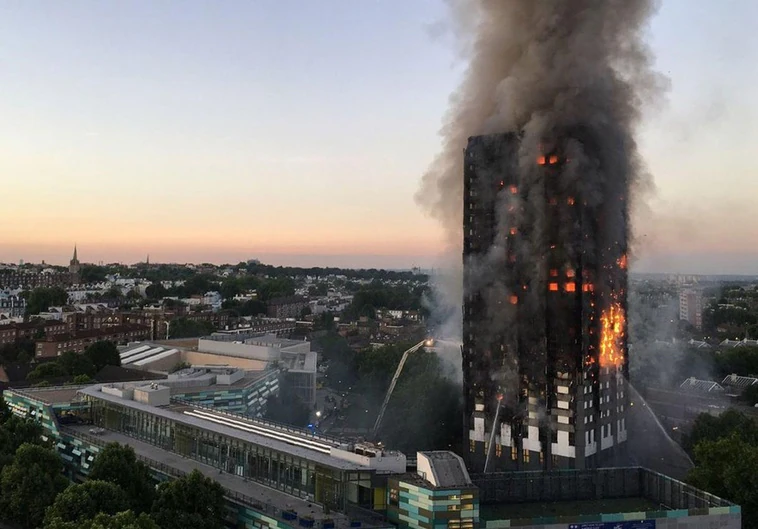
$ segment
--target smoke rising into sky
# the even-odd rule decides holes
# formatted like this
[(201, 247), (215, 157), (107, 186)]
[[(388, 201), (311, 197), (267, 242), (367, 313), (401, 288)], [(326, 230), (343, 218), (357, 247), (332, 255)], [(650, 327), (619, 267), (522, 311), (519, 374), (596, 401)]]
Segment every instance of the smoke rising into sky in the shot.
[[(582, 127), (595, 144), (588, 153), (578, 142), (565, 147), (580, 159), (578, 169), (564, 171), (563, 177), (579, 188), (595, 213), (603, 215), (601, 230), (601, 245), (616, 239), (626, 246), (628, 205), (608, 204), (609, 196), (626, 201), (628, 190), (638, 194), (650, 188), (633, 136), (646, 105), (656, 100), (667, 81), (652, 70), (652, 55), (644, 40), (647, 26), (658, 5), (653, 0), (538, 0), (468, 1), (450, 1), (452, 20), (468, 67), (458, 90), (454, 93), (441, 131), (442, 149), (424, 175), (416, 201), (445, 228), (451, 266), (460, 269), (462, 232), (463, 152), (469, 136), (502, 132), (523, 133), (519, 155), (520, 173), (529, 179), (528, 163), (533, 165), (542, 143), (561, 135), (561, 131)], [(449, 292), (440, 299), (462, 299), (461, 274), (453, 274), (453, 278), (439, 283)]]

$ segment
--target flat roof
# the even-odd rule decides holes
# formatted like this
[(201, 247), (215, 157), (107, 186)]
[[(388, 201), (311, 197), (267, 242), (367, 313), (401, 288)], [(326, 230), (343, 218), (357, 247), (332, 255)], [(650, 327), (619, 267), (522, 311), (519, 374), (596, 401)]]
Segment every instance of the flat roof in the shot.
[[(369, 471), (366, 467), (317, 451), (292, 445), (282, 441), (227, 426), (205, 419), (179, 412), (179, 408), (169, 409), (152, 406), (131, 400), (124, 399), (104, 393), (100, 389), (101, 385), (95, 385), (81, 389), (80, 393), (90, 397), (137, 410), (156, 416), (165, 418), (183, 424), (223, 435), (304, 459), (333, 468), (345, 471), (356, 470)], [(234, 417), (235, 421), (245, 422), (243, 417)], [(225, 417), (222, 413), (218, 417)]]
[(484, 521), (541, 518), (546, 517), (592, 515), (616, 513), (632, 513), (670, 510), (661, 504), (645, 498), (638, 497), (624, 498), (566, 501), (555, 501), (520, 503), (505, 502), (501, 503), (480, 505), (480, 519)]
[(433, 476), (427, 476), (427, 480), (433, 483), (438, 487), (473, 486), (469, 474), (461, 457), (449, 451), (424, 451), (419, 453), (419, 458), (426, 457), (430, 465)]
[(72, 402), (80, 390), (87, 386), (58, 386), (60, 387), (38, 388), (26, 388), (20, 389), (8, 388), (9, 391), (34, 399), (47, 404), (66, 404)]
[[(96, 436), (102, 443), (116, 442), (132, 447), (137, 455), (178, 470), (189, 473), (196, 469), (218, 482), (227, 490), (276, 507), (282, 510), (293, 509), (301, 516), (306, 515), (311, 515), (317, 520), (324, 518), (342, 519), (344, 515), (338, 512), (324, 513), (320, 505), (274, 489), (252, 480), (247, 480), (228, 472), (221, 472), (216, 468), (182, 456), (178, 454), (122, 434), (108, 430), (105, 430)], [(86, 425), (71, 425), (64, 428), (69, 432), (87, 438), (93, 437), (88, 431), (93, 427)]]

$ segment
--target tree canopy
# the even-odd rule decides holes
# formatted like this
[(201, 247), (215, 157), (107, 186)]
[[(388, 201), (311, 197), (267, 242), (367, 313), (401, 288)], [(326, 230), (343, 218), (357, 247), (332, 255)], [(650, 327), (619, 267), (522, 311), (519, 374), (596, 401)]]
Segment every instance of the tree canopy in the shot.
[(153, 518), (162, 529), (222, 529), (224, 525), (225, 502), (224, 497), (224, 491), (220, 484), (213, 480), (205, 477), (195, 469), (191, 474), (179, 479), (163, 483), (159, 486), (152, 513)]
[(64, 305), (68, 302), (68, 294), (62, 287), (39, 287), (35, 288), (26, 294), (27, 305), (26, 310), (27, 315), (35, 315), (48, 310), (48, 307)]
[(205, 336), (215, 331), (215, 328), (212, 323), (205, 321), (197, 321), (181, 317), (183, 318), (177, 318), (170, 323), (169, 330), (169, 339), (183, 338)]
[(110, 482), (95, 480), (89, 480), (81, 484), (75, 484), (70, 486), (56, 497), (54, 502), (47, 510), (45, 517), (45, 528), (58, 525), (62, 523), (75, 523), (78, 527), (85, 521), (92, 519), (99, 513), (114, 514), (128, 510), (129, 506), (129, 501), (125, 492), (117, 485)]
[(149, 512), (155, 496), (154, 484), (148, 467), (137, 459), (133, 448), (115, 443), (110, 443), (98, 454), (93, 463), (89, 477), (93, 480), (101, 480), (116, 484), (126, 493), (131, 509), (138, 513)]
[(85, 520), (78, 522), (65, 522), (58, 519), (52, 520), (44, 526), (44, 529), (161, 529), (149, 515), (143, 513), (138, 516), (131, 511), (125, 511), (112, 515), (101, 513), (96, 515), (93, 519)]
[(744, 440), (737, 433), (715, 440), (704, 440), (696, 445), (694, 451), (695, 467), (688, 476), (687, 481), (694, 486), (736, 503), (742, 507), (742, 527), (750, 529), (758, 528), (758, 447)]
[[(95, 373), (100, 371), (104, 367), (108, 365), (120, 366), (121, 365), (119, 353), (115, 343), (108, 341), (98, 341), (87, 347), (84, 354), (93, 364), (95, 369)], [(86, 373), (77, 373), (80, 374), (88, 374)]]
[(689, 434), (684, 438), (683, 447), (692, 454), (698, 444), (708, 441), (715, 441), (735, 435), (746, 442), (758, 445), (758, 425), (754, 420), (735, 410), (730, 409), (718, 416), (703, 413), (697, 417)]
[(68, 482), (62, 474), (63, 466), (61, 459), (53, 450), (34, 444), (23, 444), (17, 450), (12, 463), (4, 467), (0, 476), (0, 511), (5, 519), (25, 527), (39, 527), (44, 517), (46, 508), (53, 503), (56, 496), (68, 486)]

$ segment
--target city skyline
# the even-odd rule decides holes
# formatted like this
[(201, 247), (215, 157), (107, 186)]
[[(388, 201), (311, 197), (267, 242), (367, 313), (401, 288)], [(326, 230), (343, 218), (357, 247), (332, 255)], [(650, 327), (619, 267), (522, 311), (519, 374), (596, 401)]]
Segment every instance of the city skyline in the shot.
[[(84, 262), (138, 262), (148, 254), (157, 262), (237, 262), (254, 257), (273, 264), (401, 268), (435, 266), (444, 246), (441, 230), (412, 200), (420, 178), (439, 147), (438, 132), (451, 94), (464, 71), (445, 23), (445, 2), (429, 0), (423, 2), (361, 5), (335, 1), (288, 10), (286, 5), (237, 3), (209, 8), (203, 4), (107, 5), (84, 2), (64, 7), (54, 4), (1, 6), (3, 113), (0, 135), (5, 145), (0, 161), (10, 198), (0, 212), (0, 262), (39, 261), (65, 265), (76, 241)], [(728, 10), (710, 3), (668, 0), (652, 23), (651, 42), (659, 70), (672, 80), (666, 103), (651, 110), (638, 137), (658, 192), (648, 202), (650, 212), (635, 216), (636, 255), (632, 270), (676, 273), (758, 273), (755, 246), (758, 240), (748, 216), (754, 171), (750, 165), (756, 107), (748, 93), (758, 74), (750, 66), (758, 56), (755, 43), (738, 39), (758, 10), (752, 2), (729, 1)], [(308, 23), (318, 14), (323, 23), (316, 27)]]

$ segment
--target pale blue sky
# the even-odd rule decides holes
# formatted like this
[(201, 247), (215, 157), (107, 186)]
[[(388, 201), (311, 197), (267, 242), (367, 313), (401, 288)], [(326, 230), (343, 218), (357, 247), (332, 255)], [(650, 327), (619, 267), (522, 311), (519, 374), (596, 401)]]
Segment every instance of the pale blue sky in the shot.
[[(441, 236), (435, 223), (424, 217), (412, 200), (420, 176), (440, 145), (437, 132), (464, 65), (457, 62), (451, 36), (438, 31), (447, 14), (442, 0), (403, 0), (113, 1), (13, 1), (0, 3), (0, 170), (7, 200), (0, 212), (0, 260), (39, 259), (62, 261), (77, 240), (84, 260), (138, 260), (149, 252), (154, 260), (238, 260), (251, 257), (285, 263), (402, 266), (431, 263)], [(758, 237), (751, 214), (758, 185), (751, 147), (756, 143), (754, 92), (758, 76), (757, 2), (750, 0), (665, 0), (653, 24), (651, 44), (672, 84), (666, 105), (650, 113), (640, 139), (659, 190), (641, 230), (640, 268), (689, 272), (719, 269), (758, 273)]]

